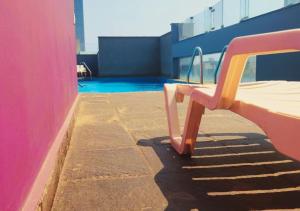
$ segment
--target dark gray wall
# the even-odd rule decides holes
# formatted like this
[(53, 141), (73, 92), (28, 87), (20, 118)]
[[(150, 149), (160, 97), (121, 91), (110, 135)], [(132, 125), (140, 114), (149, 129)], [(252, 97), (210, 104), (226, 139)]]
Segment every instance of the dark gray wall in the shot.
[(194, 47), (199, 45), (203, 50), (204, 54), (219, 52), (235, 37), (247, 35), (263, 33), (296, 28), (300, 28), (300, 3), (292, 6), (278, 10), (253, 18), (249, 19), (238, 24), (233, 25), (228, 27), (197, 36), (178, 42), (173, 45), (173, 58), (183, 57), (187, 57), (192, 55)]
[(256, 62), (257, 60), (256, 78), (258, 81), (265, 80), (281, 80), (296, 81), (300, 81), (300, 53), (298, 52), (296, 53), (287, 53), (283, 54), (271, 55), (258, 56)]
[(78, 66), (81, 62), (85, 62), (91, 70), (93, 74), (93, 76), (97, 76), (98, 74), (98, 62), (97, 55), (95, 54), (78, 54), (77, 57), (77, 62)]
[(99, 37), (99, 50), (98, 59), (99, 69), (98, 76), (132, 76), (155, 75), (160, 75), (160, 41), (159, 37)]
[(171, 32), (168, 33), (160, 37), (160, 65), (161, 75), (168, 77), (172, 77), (173, 73), (173, 68), (172, 49), (172, 36)]

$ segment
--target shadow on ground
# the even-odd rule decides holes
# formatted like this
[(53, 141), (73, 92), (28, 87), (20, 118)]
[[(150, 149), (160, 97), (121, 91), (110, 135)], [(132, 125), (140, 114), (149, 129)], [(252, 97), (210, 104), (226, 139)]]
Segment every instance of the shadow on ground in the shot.
[[(171, 147), (167, 136), (148, 139), (140, 139), (137, 144), (143, 152), (150, 166), (154, 166), (154, 172), (156, 163), (153, 161), (153, 157), (158, 156), (163, 167), (158, 169), (155, 176), (155, 181), (164, 195), (168, 202), (168, 206), (166, 210), (189, 210), (193, 209), (206, 210), (255, 210), (278, 209), (291, 209), (300, 208), (300, 164), (277, 152), (272, 145), (264, 139), (265, 137), (258, 134), (242, 134), (246, 139), (233, 140), (203, 141), (197, 143), (195, 152), (192, 157), (186, 156), (178, 156)], [(234, 132), (229, 134), (209, 134), (212, 136), (233, 136)], [(258, 139), (248, 140), (255, 135)]]

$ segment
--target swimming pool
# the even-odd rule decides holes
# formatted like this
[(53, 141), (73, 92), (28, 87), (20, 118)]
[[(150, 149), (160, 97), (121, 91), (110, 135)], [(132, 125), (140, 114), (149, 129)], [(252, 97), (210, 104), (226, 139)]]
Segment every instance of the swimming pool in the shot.
[(136, 77), (134, 78), (94, 78), (93, 80), (89, 80), (79, 81), (78, 90), (81, 93), (113, 93), (132, 92), (155, 91), (162, 91), (164, 83), (172, 83), (179, 82), (176, 80), (168, 79), (160, 77)]

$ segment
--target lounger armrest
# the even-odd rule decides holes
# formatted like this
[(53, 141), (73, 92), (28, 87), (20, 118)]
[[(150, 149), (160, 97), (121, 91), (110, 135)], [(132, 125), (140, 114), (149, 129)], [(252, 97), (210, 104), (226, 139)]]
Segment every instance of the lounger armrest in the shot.
[(219, 108), (229, 108), (232, 104), (235, 98), (236, 94), (247, 60), (250, 56), (281, 53), (300, 51), (300, 29), (296, 29), (292, 30), (282, 31), (277, 32), (262, 34), (240, 37), (233, 39), (229, 45), (222, 65), (219, 79), (212, 107)]
[(233, 55), (247, 54), (254, 55), (271, 54), (289, 52), (300, 51), (300, 29), (295, 29), (293, 30), (281, 31), (269, 33), (253, 35), (248, 36), (238, 37), (232, 40), (228, 48), (228, 52)]

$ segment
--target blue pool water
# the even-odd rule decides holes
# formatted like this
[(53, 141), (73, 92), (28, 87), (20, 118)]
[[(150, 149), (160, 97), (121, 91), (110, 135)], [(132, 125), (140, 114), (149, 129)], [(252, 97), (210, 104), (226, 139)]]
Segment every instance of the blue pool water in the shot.
[(79, 81), (79, 85), (78, 86), (79, 92), (84, 93), (113, 93), (132, 92), (155, 91), (162, 91), (164, 83), (172, 83), (177, 82), (179, 81), (164, 78), (160, 77), (140, 77), (136, 78), (94, 78), (94, 79), (90, 81), (90, 80)]

